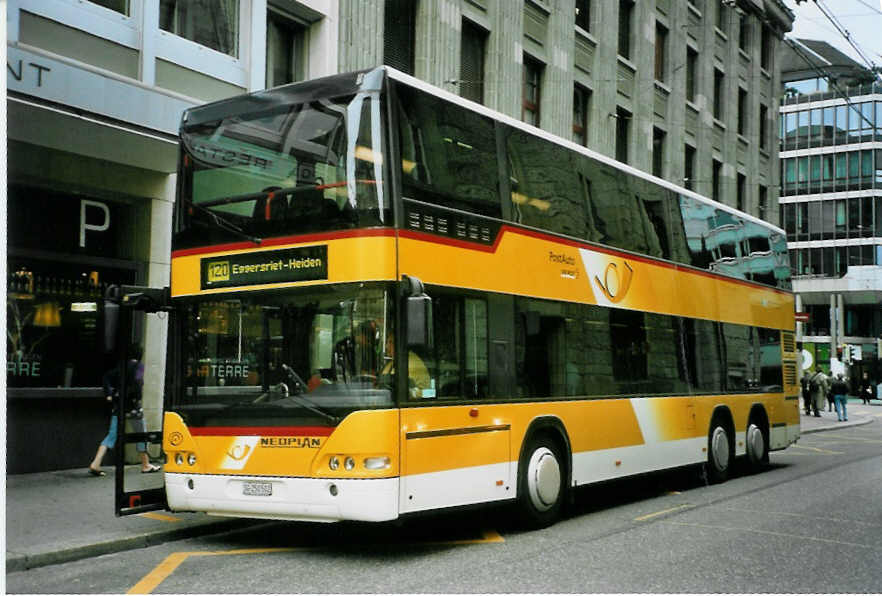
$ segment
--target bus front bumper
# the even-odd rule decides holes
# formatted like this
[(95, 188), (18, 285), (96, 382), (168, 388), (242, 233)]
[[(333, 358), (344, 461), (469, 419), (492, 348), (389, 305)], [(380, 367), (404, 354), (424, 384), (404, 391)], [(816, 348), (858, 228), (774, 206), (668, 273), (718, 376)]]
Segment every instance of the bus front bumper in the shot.
[(195, 511), (215, 515), (305, 521), (330, 522), (345, 520), (374, 521), (390, 521), (398, 518), (399, 493), (399, 478), (373, 479), (325, 479), (278, 477), (260, 477), (166, 473), (165, 478), (169, 509), (173, 511)]

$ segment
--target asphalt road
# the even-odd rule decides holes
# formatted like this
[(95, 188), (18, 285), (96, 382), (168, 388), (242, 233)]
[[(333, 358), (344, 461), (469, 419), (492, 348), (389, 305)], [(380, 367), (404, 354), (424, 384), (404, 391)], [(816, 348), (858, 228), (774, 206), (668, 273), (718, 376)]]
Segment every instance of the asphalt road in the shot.
[(725, 484), (706, 486), (692, 469), (581, 490), (569, 516), (551, 528), (526, 533), (510, 525), (505, 510), (485, 510), (413, 520), (404, 525), (270, 523), (246, 531), (183, 541), (6, 575), (6, 592), (15, 593), (437, 593), (673, 592), (878, 593), (882, 588), (882, 416), (868, 425), (802, 436), (798, 444), (772, 456), (770, 469), (758, 474), (738, 473)]

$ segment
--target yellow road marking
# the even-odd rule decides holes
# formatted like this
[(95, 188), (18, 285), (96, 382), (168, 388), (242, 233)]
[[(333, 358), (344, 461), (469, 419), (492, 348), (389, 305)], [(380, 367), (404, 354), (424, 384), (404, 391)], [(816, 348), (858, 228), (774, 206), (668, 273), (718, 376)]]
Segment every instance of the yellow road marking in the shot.
[(830, 539), (786, 533), (753, 529), (746, 529), (742, 527), (733, 527), (672, 521), (664, 520), (660, 523), (683, 526), (696, 527), (705, 529), (755, 533), (788, 538), (794, 538), (802, 540), (808, 540), (826, 543), (849, 546), (854, 546), (864, 548), (873, 548), (869, 545), (842, 541)]
[[(126, 594), (149, 594), (174, 572), (188, 557), (263, 554), (302, 551), (309, 550), (314, 547), (302, 546), (304, 547), (287, 547), (236, 549), (224, 551), (194, 551), (173, 553), (168, 556), (155, 568), (130, 589)], [(403, 543), (399, 546), (440, 545), (455, 545), (505, 542), (504, 538), (494, 530), (483, 530), (481, 538), (477, 539)]]
[(829, 450), (812, 447), (797, 444), (792, 446), (798, 449), (803, 449), (810, 450), (816, 452), (825, 454), (834, 455), (842, 454), (842, 452), (831, 451)]
[(148, 512), (146, 513), (140, 514), (140, 517), (144, 517), (161, 521), (176, 522), (182, 521), (179, 518), (172, 516), (154, 512)]
[(688, 504), (684, 504), (679, 506), (660, 511), (635, 518), (634, 521), (645, 521), (652, 518), (666, 514), (686, 509), (693, 507), (693, 505)]

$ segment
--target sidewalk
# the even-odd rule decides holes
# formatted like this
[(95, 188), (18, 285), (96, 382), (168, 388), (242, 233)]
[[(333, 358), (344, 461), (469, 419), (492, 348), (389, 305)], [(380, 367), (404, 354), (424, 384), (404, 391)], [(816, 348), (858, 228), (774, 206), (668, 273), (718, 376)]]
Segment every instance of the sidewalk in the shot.
[[(84, 469), (6, 476), (6, 572), (10, 572), (60, 563), (167, 542), (204, 534), (217, 533), (266, 521), (217, 517), (193, 513), (172, 513), (165, 511), (117, 518), (113, 511), (114, 478), (110, 467), (106, 467), (107, 477), (89, 477)], [(841, 429), (868, 423), (882, 413), (882, 403), (875, 399), (870, 406), (862, 406), (859, 400), (853, 398), (848, 404), (849, 422), (838, 422), (835, 412), (823, 411), (821, 417), (801, 415), (802, 433)]]
[(88, 476), (86, 468), (32, 474), (10, 475), (6, 477), (6, 573), (71, 561), (206, 534), (229, 530), (262, 521), (219, 517), (195, 513), (175, 513), (160, 511), (117, 518), (114, 513), (114, 475), (112, 466), (105, 466), (106, 477)]

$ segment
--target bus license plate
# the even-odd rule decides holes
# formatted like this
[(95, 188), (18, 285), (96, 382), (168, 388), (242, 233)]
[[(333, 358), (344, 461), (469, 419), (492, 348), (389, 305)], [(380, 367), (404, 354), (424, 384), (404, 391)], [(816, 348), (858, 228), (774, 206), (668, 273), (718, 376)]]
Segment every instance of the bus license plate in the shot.
[(243, 495), (248, 496), (272, 496), (272, 484), (268, 482), (243, 482)]

